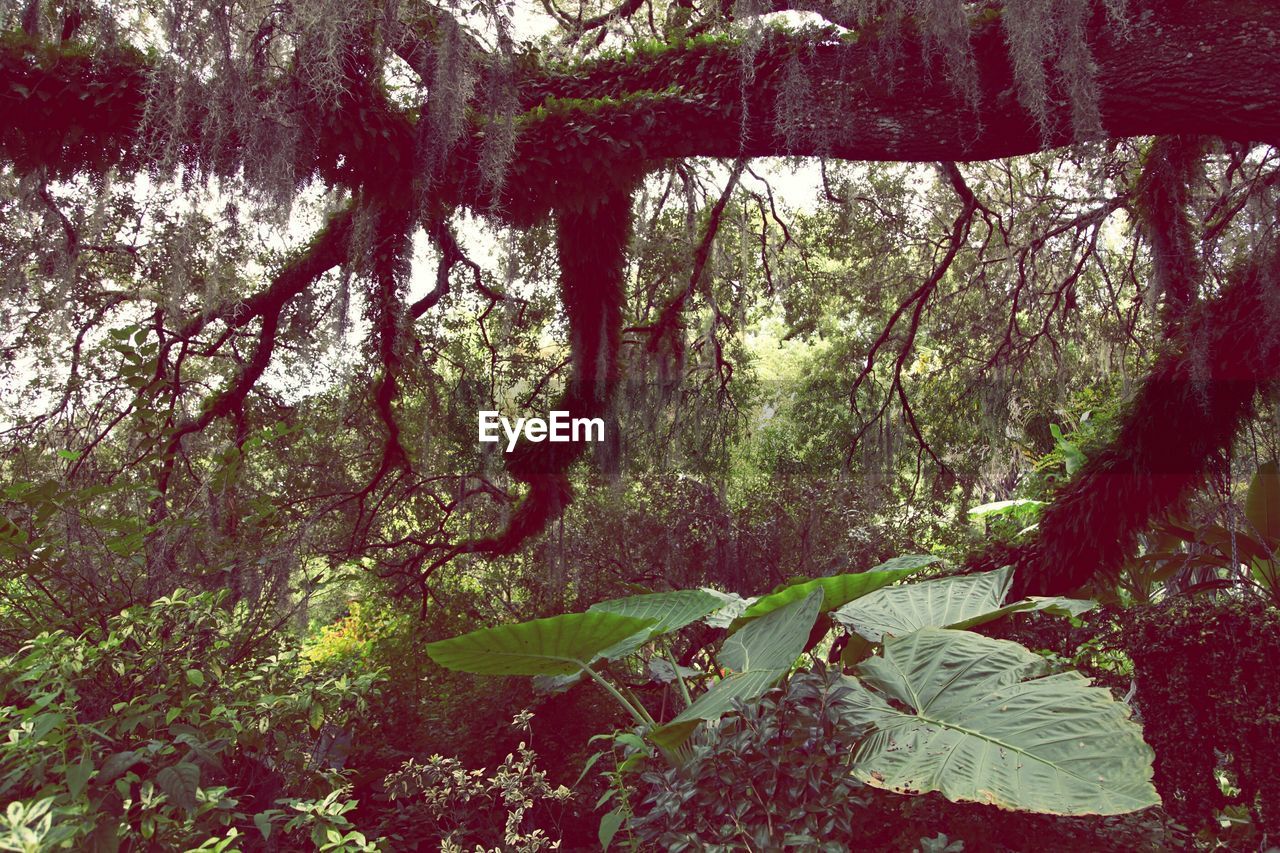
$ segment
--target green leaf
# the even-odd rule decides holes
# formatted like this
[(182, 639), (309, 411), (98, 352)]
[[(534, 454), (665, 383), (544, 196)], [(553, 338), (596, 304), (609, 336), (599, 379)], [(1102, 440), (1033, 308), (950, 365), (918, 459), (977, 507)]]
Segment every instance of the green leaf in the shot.
[(749, 607), (756, 601), (757, 597), (744, 598), (736, 593), (728, 593), (708, 588), (702, 588), (702, 590), (719, 598), (722, 606), (704, 619), (705, 624), (714, 628), (727, 628)]
[(653, 620), (653, 625), (601, 652), (598, 657), (613, 660), (631, 653), (656, 637), (679, 629), (706, 616), (723, 605), (721, 598), (701, 588), (639, 595), (605, 601), (592, 605), (588, 611), (606, 612), (640, 619)]
[(1067, 618), (1077, 617), (1097, 606), (1097, 601), (1053, 596), (1049, 597), (1033, 596), (1026, 599), (943, 626), (933, 626), (960, 629), (967, 629), (996, 620), (1011, 613), (1041, 611), (1056, 616)]
[(624, 820), (624, 814), (619, 810), (614, 810), (605, 814), (601, 819), (598, 834), (598, 839), (603, 850), (607, 850)]
[(572, 786), (574, 789), (578, 786), (592, 768), (606, 753), (602, 751), (592, 754), (585, 763), (579, 776)]
[(677, 751), (701, 720), (716, 719), (734, 708), (734, 703), (755, 700), (787, 673), (796, 659), (803, 652), (811, 628), (822, 607), (823, 589), (817, 586), (804, 597), (756, 619), (728, 638), (717, 657), (717, 662), (725, 671), (725, 676), (666, 725), (654, 730), (650, 738), (669, 751)]
[(909, 554), (892, 558), (868, 570), (872, 572), (893, 571), (904, 568), (919, 569), (941, 562), (941, 558), (929, 555)]
[(862, 683), (849, 679), (853, 692), (842, 708), (851, 722), (873, 726), (856, 749), (854, 775), (868, 785), (901, 793), (940, 792), (950, 800), (993, 804), (1004, 808), (1068, 815), (1128, 813), (1160, 803), (1152, 782), (1152, 753), (1127, 707), (1074, 671), (1046, 676), (1046, 661), (1018, 644), (961, 631), (928, 628), (904, 637), (887, 639), (883, 653), (858, 667)]
[(261, 812), (254, 815), (254, 824), (262, 835), (264, 841), (269, 841), (272, 830), (271, 813), (267, 812)]
[(654, 625), (655, 620), (621, 615), (604, 611), (586, 611), (480, 630), (426, 645), (427, 654), (439, 665), (449, 669), (489, 675), (566, 675), (580, 671), (593, 659), (607, 649)]
[[(1246, 516), (1261, 538), (1267, 551), (1275, 552), (1280, 546), (1280, 467), (1274, 461), (1260, 465), (1249, 487), (1246, 499)], [(1280, 561), (1270, 554), (1254, 556), (1250, 561), (1252, 572), (1257, 582), (1274, 595), (1280, 594)]]
[(197, 687), (203, 686), (205, 679), (203, 673), (197, 669), (187, 669), (185, 673), (186, 678), (189, 683)]
[(1012, 567), (1006, 567), (996, 571), (973, 575), (938, 579), (915, 584), (878, 590), (837, 610), (832, 617), (872, 642), (881, 642), (885, 635), (904, 636), (924, 627), (949, 627), (963, 623), (974, 624), (973, 619), (997, 610), (1002, 606), (1012, 580)]
[(1266, 544), (1273, 548), (1280, 544), (1280, 466), (1275, 462), (1268, 462), (1260, 465), (1248, 488), (1245, 507), (1246, 517)]
[(1087, 459), (1075, 443), (1070, 441), (1065, 438), (1058, 424), (1050, 424), (1050, 430), (1055, 442), (1056, 448), (1062, 456), (1065, 470), (1069, 477), (1073, 475), (1086, 464)]
[(1032, 597), (1011, 604), (1000, 606), (1012, 581), (1012, 567), (1006, 567), (997, 571), (967, 576), (944, 578), (878, 591), (850, 604), (833, 614), (834, 618), (871, 642), (881, 642), (885, 635), (904, 636), (925, 627), (965, 629), (990, 622), (1015, 612), (1043, 611), (1057, 616), (1075, 617), (1095, 607), (1096, 601), (1060, 597)]
[(156, 784), (174, 803), (187, 810), (195, 810), (197, 803), (196, 797), (199, 787), (200, 770), (198, 766), (189, 762), (180, 762), (172, 766), (164, 768), (157, 773), (155, 779)]
[(1280, 601), (1280, 580), (1280, 560), (1266, 560), (1255, 557), (1251, 562), (1251, 570), (1255, 580), (1265, 589), (1269, 591), (1279, 604)]
[(29, 735), (30, 740), (34, 743), (38, 742), (46, 736), (56, 727), (64, 721), (64, 715), (57, 713), (46, 713), (36, 716), (32, 721), (32, 728)]
[(913, 573), (918, 567), (905, 565), (899, 568), (883, 569), (818, 578), (792, 585), (758, 599), (740, 615), (730, 627), (731, 634), (754, 620), (793, 602), (808, 597), (816, 588), (823, 591), (823, 611), (832, 610), (890, 584)]
[[(695, 589), (658, 593), (648, 593), (604, 601), (591, 606), (588, 611), (599, 611), (637, 618), (658, 620), (651, 626), (628, 637), (595, 655), (587, 664), (593, 664), (600, 660), (614, 660), (632, 653), (659, 636), (679, 629), (724, 606), (724, 595), (710, 590)], [(539, 693), (553, 694), (561, 692), (581, 680), (583, 672), (579, 670), (567, 675), (541, 675), (535, 677), (534, 686)]]
[(705, 677), (707, 673), (695, 668), (676, 665), (663, 658), (653, 657), (648, 662), (647, 668), (650, 679), (658, 683), (669, 684), (674, 683), (677, 677), (684, 679)]
[(1048, 502), (1029, 499), (1013, 499), (984, 504), (970, 509), (967, 514), (977, 519), (993, 516), (1009, 516), (1023, 521), (1035, 518), (1043, 507), (1047, 506)]
[(99, 779), (100, 783), (107, 783), (122, 775), (131, 767), (141, 761), (137, 752), (132, 750), (128, 750), (111, 754), (103, 764), (100, 770)]
[(72, 798), (78, 798), (85, 788), (89, 778), (94, 769), (93, 764), (88, 755), (84, 755), (78, 762), (68, 765), (66, 772), (66, 779), (69, 793)]

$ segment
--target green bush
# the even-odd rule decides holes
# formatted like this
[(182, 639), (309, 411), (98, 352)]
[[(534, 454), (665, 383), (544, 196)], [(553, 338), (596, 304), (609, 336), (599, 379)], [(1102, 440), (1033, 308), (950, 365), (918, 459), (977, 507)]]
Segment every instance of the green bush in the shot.
[(1147, 739), (1155, 750), (1155, 781), (1167, 812), (1190, 829), (1218, 833), (1220, 813), (1232, 814), (1250, 837), (1244, 843), (1256, 844), (1260, 833), (1273, 836), (1280, 830), (1280, 675), (1276, 674), (1280, 651), (1280, 611), (1260, 601), (1181, 598), (1140, 614), (1123, 640), (1137, 675), (1137, 697)]
[(691, 850), (770, 849), (844, 851), (857, 823), (866, 816), (870, 793), (852, 777), (854, 749), (864, 730), (843, 720), (840, 703), (853, 691), (840, 683), (840, 672), (819, 668), (794, 674), (783, 689), (772, 690), (756, 703), (739, 707), (738, 713), (724, 717), (708, 744), (697, 747), (687, 766), (656, 769), (643, 773), (629, 830), (642, 849)]
[[(571, 791), (563, 785), (551, 786), (546, 773), (536, 767), (537, 755), (524, 741), (491, 774), (482, 769), (468, 769), (458, 759), (433, 755), (424, 762), (409, 760), (384, 780), (390, 797), (396, 807), (384, 824), (387, 839), (411, 849), (451, 851), (476, 850), (527, 853), (557, 848), (561, 842), (536, 825), (541, 812), (556, 811), (571, 798)], [(531, 712), (517, 714), (511, 725), (529, 734)]]
[(223, 849), (236, 849), (225, 841), (252, 834), (279, 850), (303, 844), (303, 835), (318, 849), (361, 849), (365, 842), (342, 815), (354, 805), (343, 800), (343, 743), (349, 743), (351, 722), (363, 713), (379, 676), (331, 676), (319, 665), (304, 664), (294, 650), (246, 647), (239, 642), (244, 614), (225, 608), (223, 595), (178, 592), (144, 607), (132, 607), (111, 620), (105, 633), (73, 637), (61, 632), (41, 634), (12, 656), (0, 660), (0, 800), (12, 802), (0, 822), (0, 849), (189, 849), (218, 838)]

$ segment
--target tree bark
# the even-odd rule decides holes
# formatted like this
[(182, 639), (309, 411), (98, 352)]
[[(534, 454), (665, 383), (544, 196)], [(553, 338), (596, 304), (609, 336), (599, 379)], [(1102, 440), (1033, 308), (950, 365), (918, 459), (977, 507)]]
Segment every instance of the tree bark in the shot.
[[(977, 18), (971, 32), (976, 91), (965, 93), (952, 84), (943, 61), (908, 25), (894, 38), (872, 26), (852, 35), (766, 29), (757, 47), (730, 39), (698, 41), (615, 59), (595, 60), (561, 71), (530, 65), (517, 82), (522, 110), (515, 156), (497, 198), (478, 167), (489, 118), (478, 119), (451, 153), (433, 190), (448, 204), (469, 206), (520, 223), (543, 219), (558, 205), (598, 194), (601, 186), (628, 186), (637, 176), (670, 158), (799, 155), (882, 161), (981, 160), (1029, 153), (1076, 142), (1064, 93), (1051, 90), (1046, 134), (1020, 104), (1001, 14), (995, 9)], [(1200, 133), (1245, 141), (1280, 142), (1280, 7), (1268, 0), (1146, 0), (1130, 3), (1126, 28), (1110, 22), (1099, 0), (1085, 29), (1096, 69), (1099, 116), (1104, 137)], [(93, 56), (11, 37), (0, 46), (0, 107), (9, 123), (0, 133), (0, 157), (27, 169), (43, 166), (58, 175), (121, 164), (135, 169), (147, 164), (138, 129), (148, 68), (143, 55), (122, 50)], [(314, 134), (314, 147), (300, 155), (298, 169), (330, 183), (369, 188), (403, 187), (421, 166), (414, 121), (368, 85), (356, 86), (325, 114), (297, 116)], [(803, 127), (788, 137), (779, 123), (779, 110), (795, 109), (786, 86), (794, 56), (810, 82)], [(200, 109), (217, 109), (213, 95), (192, 107), (191, 123), (198, 126)], [(194, 162), (203, 156), (194, 137), (187, 154)]]

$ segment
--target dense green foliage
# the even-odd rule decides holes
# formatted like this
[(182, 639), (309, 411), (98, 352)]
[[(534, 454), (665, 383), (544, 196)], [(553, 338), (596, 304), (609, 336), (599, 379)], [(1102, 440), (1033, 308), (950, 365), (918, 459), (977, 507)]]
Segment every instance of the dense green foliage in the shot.
[(144, 607), (134, 607), (111, 619), (102, 636), (44, 633), (0, 663), (0, 723), (9, 735), (0, 745), (0, 794), (10, 803), (0, 840), (6, 849), (32, 851), (68, 847), (76, 849), (226, 849), (214, 842), (250, 835), (263, 839), (286, 837), (278, 849), (306, 849), (309, 838), (321, 849), (360, 849), (362, 842), (343, 815), (354, 805), (345, 801), (342, 768), (350, 751), (351, 727), (364, 716), (379, 680), (377, 671), (341, 676), (303, 664), (295, 651), (243, 647), (243, 614), (221, 608), (220, 597), (179, 592)]
[(633, 816), (626, 827), (642, 848), (677, 850), (739, 849), (746, 844), (758, 849), (844, 850), (842, 839), (868, 835), (866, 824), (875, 821), (868, 792), (852, 777), (853, 751), (863, 730), (846, 722), (840, 704), (853, 690), (842, 684), (837, 672), (820, 668), (788, 678), (785, 689), (776, 689), (725, 719), (706, 744), (697, 746), (685, 767), (652, 766), (640, 775)]
[(1280, 813), (1280, 690), (1272, 665), (1280, 651), (1280, 619), (1275, 610), (1258, 603), (1234, 602), (1220, 605), (1192, 599), (1175, 601), (1140, 616), (1123, 645), (1132, 658), (1150, 743), (1157, 751), (1155, 782), (1168, 812), (1192, 831), (1205, 829), (1222, 810), (1243, 823), (1253, 822), (1262, 832), (1274, 832)]
[[(1044, 850), (1263, 849), (1280, 831), (1276, 630), (1280, 600), (1280, 299), (1280, 10), (1259, 0), (580, 0), (576, 4), (381, 0), (0, 0), (0, 849), (121, 851), (741, 849)], [(478, 412), (538, 418), (553, 410), (603, 421), (604, 440), (478, 442)]]

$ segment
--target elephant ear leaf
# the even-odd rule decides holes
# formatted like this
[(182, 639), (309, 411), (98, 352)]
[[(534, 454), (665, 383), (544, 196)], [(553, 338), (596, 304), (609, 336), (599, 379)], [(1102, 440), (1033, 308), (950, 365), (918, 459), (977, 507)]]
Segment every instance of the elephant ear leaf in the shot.
[(586, 611), (479, 630), (426, 645), (427, 654), (439, 665), (449, 669), (488, 675), (568, 675), (582, 671), (600, 654), (614, 645), (652, 627), (657, 620), (601, 611)]
[(949, 799), (1059, 815), (1113, 815), (1139, 810), (1160, 803), (1152, 781), (1152, 753), (1125, 705), (1075, 672), (1045, 675), (1046, 664), (1039, 656), (1012, 642), (991, 639), (963, 631), (931, 628), (886, 641), (883, 654), (864, 662), (843, 709), (850, 722), (872, 727), (856, 749), (854, 774), (867, 785), (901, 793), (940, 792)]
[(1012, 581), (1012, 567), (1006, 567), (996, 571), (966, 576), (945, 578), (899, 587), (880, 589), (837, 610), (832, 617), (872, 643), (882, 642), (885, 635), (903, 636), (927, 627), (965, 629), (989, 622), (1015, 612), (1042, 611), (1059, 616), (1078, 616), (1096, 605), (1092, 601), (1059, 597), (1034, 597), (1001, 606)]
[(1280, 600), (1280, 560), (1275, 555), (1275, 551), (1280, 548), (1280, 467), (1274, 461), (1260, 465), (1249, 487), (1246, 498), (1246, 517), (1257, 532), (1267, 554), (1263, 556), (1254, 556), (1250, 562), (1255, 579)]
[(945, 578), (897, 587), (880, 589), (837, 610), (833, 615), (836, 620), (849, 627), (871, 642), (881, 642), (885, 635), (904, 636), (925, 627), (947, 627), (976, 624), (973, 619), (1001, 608), (1012, 581), (1012, 566), (997, 571), (965, 576)]
[(591, 606), (588, 612), (604, 612), (654, 621), (651, 626), (601, 652), (599, 656), (612, 660), (630, 653), (654, 638), (687, 626), (724, 606), (724, 599), (714, 592), (700, 589), (689, 589), (639, 595), (599, 602)]
[(723, 678), (703, 694), (669, 723), (653, 731), (650, 737), (660, 746), (671, 751), (679, 750), (700, 721), (717, 719), (734, 708), (736, 702), (748, 702), (761, 696), (787, 673), (794, 662), (803, 652), (811, 629), (822, 607), (823, 591), (817, 587), (801, 598), (751, 622), (726, 640), (716, 660), (724, 672)]
[(908, 554), (897, 556), (869, 569), (870, 572), (891, 571), (906, 569), (918, 570), (941, 562), (941, 558), (933, 555)]
[[(659, 636), (674, 631), (702, 618), (724, 606), (724, 595), (710, 590), (694, 589), (657, 593), (648, 593), (603, 601), (591, 606), (587, 612), (603, 612), (649, 620), (650, 624), (640, 631), (622, 639), (597, 653), (587, 660), (589, 666), (601, 660), (614, 660), (632, 653)], [(561, 693), (581, 680), (583, 671), (577, 670), (569, 674), (536, 676), (534, 680), (535, 691), (545, 694)]]
[(1280, 468), (1275, 461), (1261, 464), (1249, 486), (1246, 498), (1246, 517), (1268, 547), (1275, 548), (1280, 542)]
[(880, 568), (865, 572), (844, 574), (817, 578), (790, 585), (756, 600), (730, 626), (730, 633), (735, 632), (752, 621), (791, 603), (805, 598), (818, 588), (823, 592), (823, 611), (831, 610), (889, 585), (915, 572), (921, 566), (905, 563), (896, 568)]

